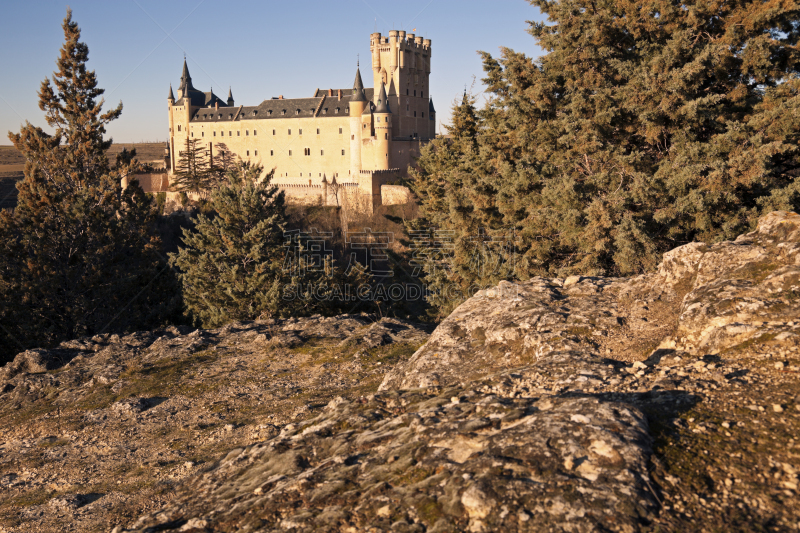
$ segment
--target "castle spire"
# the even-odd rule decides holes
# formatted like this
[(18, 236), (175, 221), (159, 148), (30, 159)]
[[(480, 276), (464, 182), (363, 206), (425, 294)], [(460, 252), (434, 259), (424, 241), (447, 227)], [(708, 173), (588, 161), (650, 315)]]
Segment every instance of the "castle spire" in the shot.
[(169, 96), (168, 94), (168, 101), (172, 102), (176, 101), (175, 100), (172, 87), (170, 82)]
[(183, 70), (182, 69), (181, 82), (179, 89), (183, 95), (186, 95), (189, 89), (195, 89), (192, 85), (191, 79), (185, 57), (184, 59)]
[(227, 101), (228, 106), (233, 106), (234, 104), (234, 100), (232, 96), (232, 91), (229, 85), (229, 92), (228, 96)]
[(363, 81), (362, 80), (359, 67), (357, 67), (357, 71), (355, 80), (353, 88), (353, 97), (350, 102), (366, 102), (366, 97), (364, 91)]
[(377, 102), (376, 103), (376, 108), (373, 112), (377, 114), (381, 113), (386, 114), (392, 114), (388, 104), (388, 100), (386, 92), (385, 84), (381, 81), (381, 87)]
[(431, 113), (435, 113), (435, 110), (433, 102), (431, 97), (429, 101), (429, 112)]

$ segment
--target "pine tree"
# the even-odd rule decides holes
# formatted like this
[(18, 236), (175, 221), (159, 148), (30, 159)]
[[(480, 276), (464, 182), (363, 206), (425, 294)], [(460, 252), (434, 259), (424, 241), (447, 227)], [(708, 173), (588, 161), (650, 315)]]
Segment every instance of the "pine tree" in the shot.
[(184, 149), (179, 151), (179, 155), (172, 180), (171, 187), (174, 191), (200, 193), (211, 189), (218, 182), (214, 167), (206, 149), (199, 144), (199, 140), (186, 137)]
[(46, 79), (39, 90), (39, 104), (55, 134), (51, 135), (27, 122), (19, 134), (8, 133), (12, 143), (26, 157), (25, 177), (18, 185), (19, 193), (17, 209), (0, 214), (0, 264), (0, 347), (8, 358), (19, 349), (51, 345), (63, 340), (106, 332), (120, 332), (157, 325), (178, 310), (178, 292), (157, 252), (158, 241), (154, 233), (152, 204), (135, 181), (123, 191), (121, 178), (136, 171), (135, 152), (123, 152), (112, 170), (105, 154), (112, 141), (104, 139), (105, 125), (121, 115), (122, 105), (102, 114), (102, 101), (94, 72), (86, 70), (88, 47), (79, 41), (80, 31), (69, 10), (63, 24), (65, 40), (52, 82)]
[[(710, 242), (732, 238), (752, 227), (765, 210), (800, 208), (798, 143), (800, 139), (798, 59), (798, 6), (790, 3), (688, 1), (680, 4), (659, 0), (645, 2), (571, 0), (531, 0), (549, 19), (544, 23), (532, 23), (530, 31), (545, 52), (537, 61), (506, 48), (499, 59), (482, 53), (490, 102), (477, 113), (477, 157), (455, 153), (451, 164), (424, 151), (420, 166), (440, 164), (442, 175), (467, 167), (474, 172), (456, 185), (461, 190), (445, 196), (420, 196), (424, 211), (438, 211), (455, 227), (468, 212), (487, 234), (513, 233), (513, 244), (501, 257), (507, 277), (523, 279), (536, 275), (630, 275), (654, 268), (664, 251), (694, 240)], [(469, 268), (469, 255), (457, 247), (452, 268), (475, 281), (482, 277)]]
[[(210, 195), (211, 216), (199, 214), (193, 230), (184, 229), (183, 246), (170, 259), (181, 271), (184, 301), (189, 312), (203, 327), (216, 327), (235, 320), (308, 315), (316, 313), (334, 314), (351, 304), (340, 298), (337, 292), (346, 284), (358, 285), (368, 280), (361, 271), (346, 276), (327, 258), (311, 253), (308, 236), (292, 235), (286, 232), (287, 219), (284, 195), (272, 182), (273, 170), (262, 177), (264, 167), (239, 160), (226, 176), (226, 180)], [(293, 252), (294, 257), (287, 257), (287, 252)]]

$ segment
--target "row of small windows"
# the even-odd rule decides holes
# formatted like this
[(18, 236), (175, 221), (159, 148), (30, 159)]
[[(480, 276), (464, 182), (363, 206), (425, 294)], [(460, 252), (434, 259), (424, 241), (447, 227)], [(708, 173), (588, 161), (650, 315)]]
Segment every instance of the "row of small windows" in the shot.
[[(250, 130), (245, 130), (245, 136), (250, 136)], [(253, 135), (257, 137), (257, 130), (253, 129)], [(228, 130), (228, 136), (232, 138), (232, 131)], [(318, 127), (315, 134), (320, 135), (320, 130)], [(343, 132), (343, 128), (339, 128), (339, 134), (341, 135)], [(288, 128), (288, 135), (292, 135), (292, 130)], [(299, 135), (303, 135), (303, 130), (299, 128)], [(213, 130), (212, 134), (216, 137), (217, 136), (217, 132)], [(224, 137), (224, 131), (220, 131), (220, 136)], [(241, 136), (241, 131), (237, 131), (237, 136)], [(181, 131), (181, 125), (178, 126), (178, 131)], [(272, 130), (274, 135), (276, 135), (276, 130)], [(204, 137), (204, 132), (201, 132), (201, 137)], [(191, 135), (193, 138), (193, 131)]]
[[(202, 115), (204, 119), (211, 120), (209, 119), (214, 119), (215, 114), (213, 113), (209, 114), (207, 113)], [(342, 109), (338, 107), (333, 110), (335, 114), (339, 114)], [(288, 110), (284, 109), (279, 113), (283, 116), (287, 115), (286, 114)], [(299, 108), (295, 110), (295, 114), (298, 115), (303, 111)], [(328, 114), (328, 108), (324, 108), (322, 111), (322, 114)], [(255, 116), (258, 114), (258, 110), (253, 110), (251, 115)], [(269, 109), (271, 110), (267, 110), (267, 113), (270, 117), (273, 113), (273, 110)], [(218, 114), (217, 116), (218, 120), (223, 118), (223, 114)], [(229, 119), (233, 119), (234, 115), (229, 113)], [(349, 107), (345, 109), (345, 113), (349, 113)], [(311, 113), (314, 113), (314, 109), (308, 111)]]
[[(304, 155), (306, 156), (310, 156), (311, 154), (311, 149), (309, 148), (304, 148)], [(288, 155), (292, 157), (293, 154), (292, 150), (288, 150)], [(343, 148), (341, 151), (341, 155), (345, 157), (345, 151)], [(274, 151), (270, 149), (270, 156), (274, 156)], [(320, 150), (320, 155), (324, 157), (324, 150)]]
[[(424, 91), (420, 91), (420, 97), (424, 97)], [(415, 96), (416, 96), (417, 91), (415, 89), (413, 92), (414, 97)], [(407, 87), (407, 91), (406, 93), (408, 97), (409, 95), (409, 90)]]

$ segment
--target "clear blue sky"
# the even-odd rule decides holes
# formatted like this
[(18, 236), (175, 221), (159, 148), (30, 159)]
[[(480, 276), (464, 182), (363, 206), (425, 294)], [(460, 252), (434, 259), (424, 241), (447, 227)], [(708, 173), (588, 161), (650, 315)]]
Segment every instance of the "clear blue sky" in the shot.
[[(116, 142), (165, 141), (167, 136), (166, 99), (170, 83), (178, 87), (184, 52), (196, 88), (213, 91), (224, 98), (230, 85), (237, 105), (256, 105), (271, 96), (310, 97), (315, 89), (350, 87), (354, 78), (357, 54), (361, 55), (365, 85), (371, 86), (369, 36), (375, 29), (385, 34), (392, 29), (402, 29), (432, 40), (431, 92), (441, 122), (448, 123), (452, 101), (476, 80), (474, 92), (481, 93), (483, 74), (478, 49), (497, 55), (502, 46), (537, 57), (541, 51), (527, 32), (527, 20), (542, 20), (541, 14), (525, 0), (357, 0), (233, 1), (72, 0), (73, 19), (78, 22), (90, 51), (89, 67), (96, 71), (100, 87), (105, 89), (107, 106), (123, 101), (123, 116), (109, 127), (109, 133)], [(46, 124), (36, 96), (41, 80), (51, 75), (64, 37), (60, 26), (68, 3), (56, 1), (36, 0), (25, 2), (4, 2), (0, 27), (0, 48), (3, 52), (0, 68), (0, 144), (9, 144), (6, 131), (18, 131), (24, 120), (45, 128)]]

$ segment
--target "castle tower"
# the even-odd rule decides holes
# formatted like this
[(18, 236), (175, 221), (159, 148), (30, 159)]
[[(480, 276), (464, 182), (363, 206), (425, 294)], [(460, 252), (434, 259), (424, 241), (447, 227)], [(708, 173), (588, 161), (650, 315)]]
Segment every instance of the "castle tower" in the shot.
[(374, 111), (374, 125), (376, 142), (375, 155), (375, 170), (388, 170), (390, 167), (390, 160), (392, 137), (392, 115), (386, 91), (385, 85), (381, 84), (380, 92), (375, 103), (376, 107)]
[[(351, 172), (357, 172), (362, 170), (362, 155), (361, 151), (362, 141), (362, 122), (361, 118), (364, 111), (369, 105), (364, 92), (364, 88), (359, 66), (357, 71), (354, 83), (352, 97), (350, 101), (350, 132), (351, 136), (350, 145), (350, 166)], [(371, 132), (371, 120), (370, 122), (370, 134)]]
[(371, 34), (371, 45), (374, 86), (377, 89), (383, 81), (389, 88), (389, 101), (394, 110), (393, 136), (426, 139), (432, 138), (429, 122), (429, 76), (431, 68), (431, 41), (405, 32), (392, 30), (387, 38), (378, 33)]
[(185, 58), (181, 77), (181, 83), (179, 87), (179, 96), (182, 98), (188, 96), (188, 91), (194, 88), (191, 81), (191, 77), (188, 70), (187, 64)]

